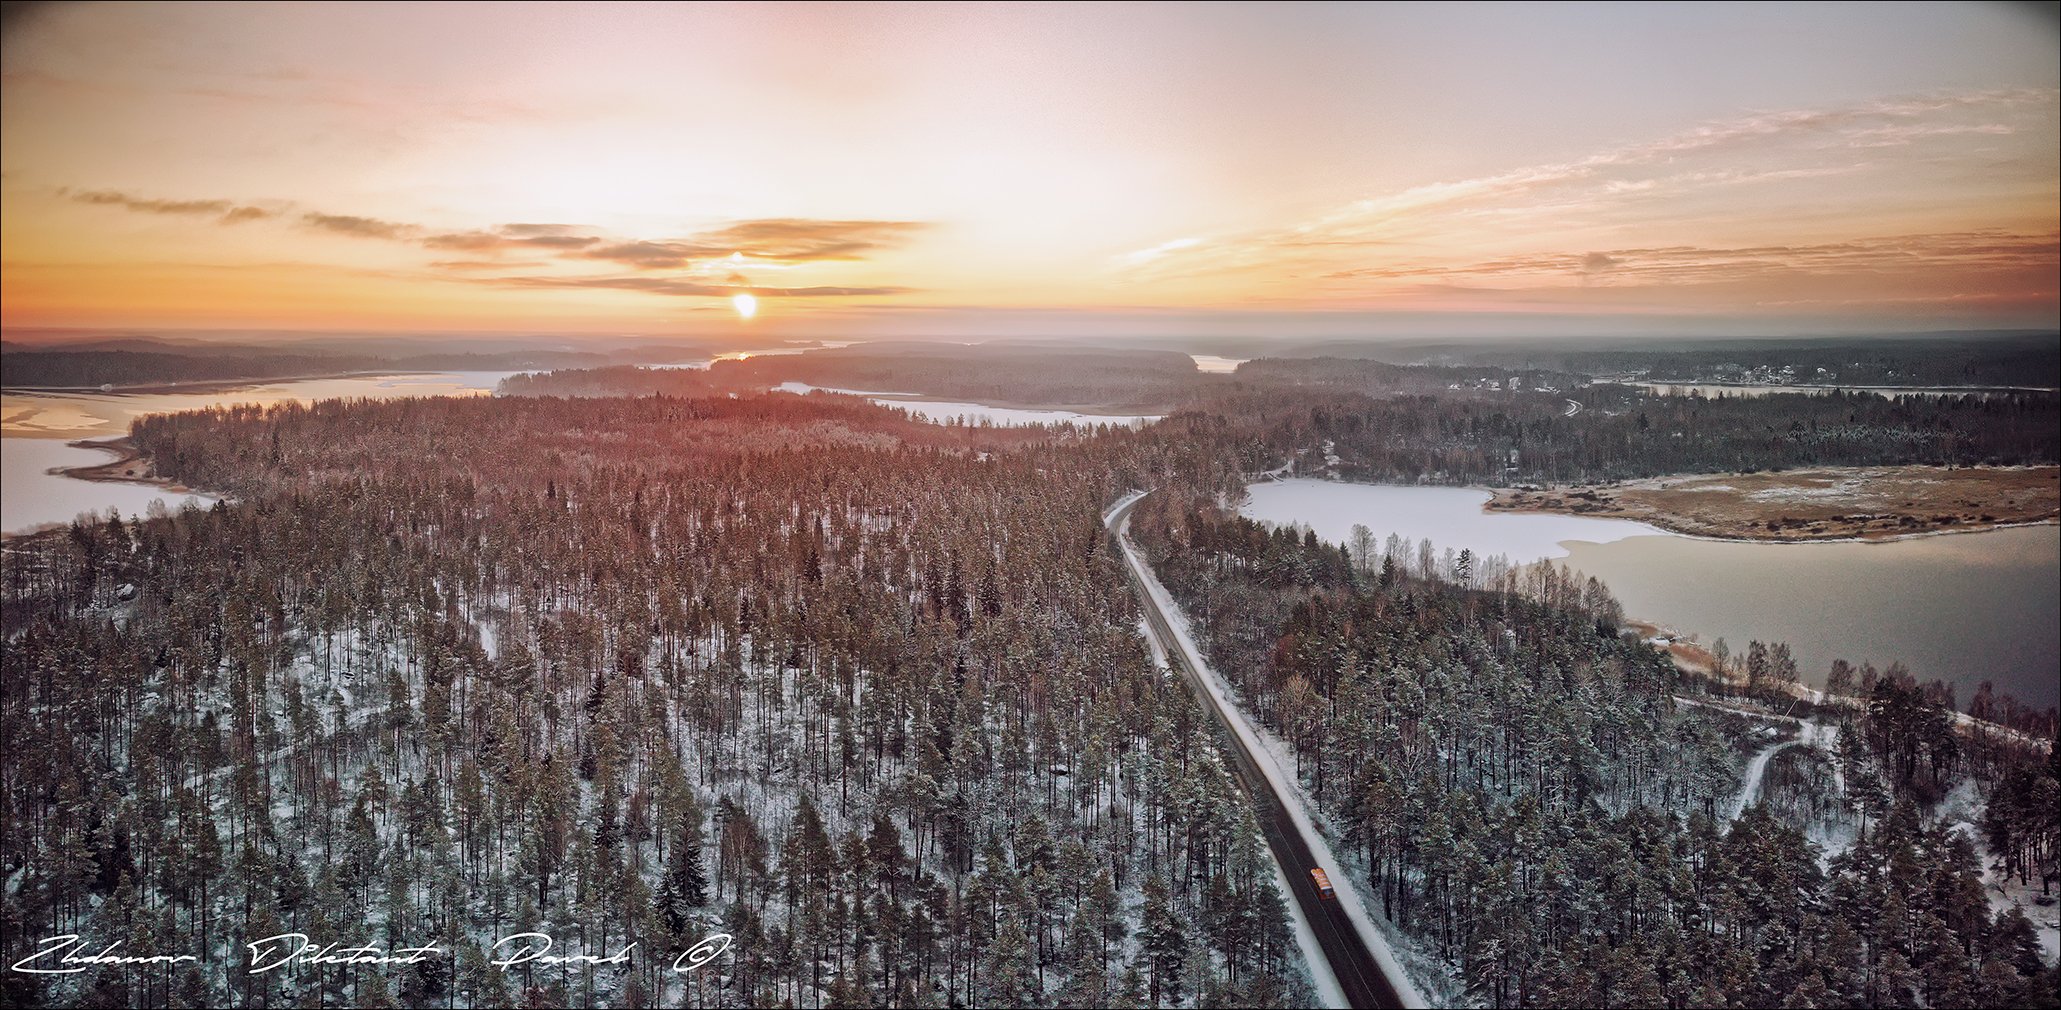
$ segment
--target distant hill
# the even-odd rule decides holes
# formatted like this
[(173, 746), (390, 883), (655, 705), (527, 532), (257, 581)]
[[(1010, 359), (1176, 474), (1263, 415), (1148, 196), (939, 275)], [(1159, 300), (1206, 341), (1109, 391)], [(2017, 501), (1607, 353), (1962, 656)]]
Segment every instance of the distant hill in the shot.
[(594, 367), (628, 363), (668, 364), (711, 357), (707, 348), (682, 345), (651, 345), (611, 351), (580, 351), (527, 349), (399, 354), (339, 353), (299, 347), (290, 350), (229, 345), (175, 344), (150, 338), (116, 338), (54, 348), (32, 348), (10, 343), (0, 354), (0, 385), (15, 388), (57, 388), (130, 387), (207, 382), (225, 382), (383, 371), (502, 371)]
[(1265, 357), (1373, 359), (1399, 364), (1470, 365), (1588, 374), (1639, 373), (1661, 381), (1703, 381), (1731, 372), (1787, 368), (1810, 378), (1821, 368), (1839, 384), (1901, 386), (2026, 386), (2053, 388), (2061, 384), (2061, 335), (2051, 331), (1948, 331), (1924, 333), (1814, 337), (1663, 339), (1608, 338), (1539, 340), (1413, 341), (1308, 341), (1287, 343), (1265, 352)]

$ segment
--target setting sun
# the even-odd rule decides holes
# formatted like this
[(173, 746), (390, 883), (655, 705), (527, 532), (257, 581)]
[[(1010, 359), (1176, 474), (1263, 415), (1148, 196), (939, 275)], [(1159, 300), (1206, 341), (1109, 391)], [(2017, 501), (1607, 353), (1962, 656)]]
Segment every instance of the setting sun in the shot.
[(733, 304), (737, 313), (741, 319), (750, 320), (755, 316), (757, 305), (756, 297), (748, 293), (739, 293), (732, 297)]

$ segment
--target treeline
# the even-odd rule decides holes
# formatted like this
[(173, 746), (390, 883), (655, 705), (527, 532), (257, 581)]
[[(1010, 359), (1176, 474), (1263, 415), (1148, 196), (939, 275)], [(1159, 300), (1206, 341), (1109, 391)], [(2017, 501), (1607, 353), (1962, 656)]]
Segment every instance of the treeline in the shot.
[(1363, 358), (1321, 356), (1253, 359), (1240, 364), (1234, 373), (1239, 381), (1262, 387), (1315, 388), (1339, 393), (1461, 395), (1512, 391), (1513, 379), (1517, 389), (1535, 391), (1549, 386), (1554, 392), (1577, 389), (1588, 384), (1587, 376), (1568, 370), (1512, 369), (1488, 365), (1399, 365)]
[[(1680, 473), (1756, 471), (1807, 466), (2052, 464), (2061, 459), (2061, 397), (2051, 394), (1890, 399), (1870, 394), (1707, 398), (1644, 395), (1627, 387), (1602, 385), (1567, 394), (1520, 393), (1497, 399), (1451, 396), (1283, 396), (1255, 393), (1222, 397), (1207, 407), (1261, 442), (1274, 460), (1330, 441), (1346, 479), (1382, 482), (1489, 484), (1594, 482)], [(1568, 398), (1585, 408), (1569, 416)]]
[(706, 370), (694, 368), (650, 368), (634, 366), (613, 366), (601, 368), (578, 368), (520, 373), (501, 380), (496, 391), (511, 396), (606, 397), (631, 397), (652, 396), (689, 397), (706, 396), (718, 389)]
[[(2034, 709), (2011, 695), (1997, 693), (1992, 681), (1982, 681), (1969, 700), (1963, 718), (1955, 684), (1944, 679), (1918, 680), (1902, 662), (1893, 662), (1884, 670), (1866, 662), (1857, 668), (1845, 659), (1834, 659), (1825, 673), (1822, 690), (1808, 687), (1787, 643), (1750, 641), (1744, 653), (1735, 653), (1721, 637), (1707, 651), (1711, 669), (1703, 672), (1701, 690), (1711, 695), (1748, 698), (1770, 706), (1785, 707), (1807, 704), (1806, 711), (1826, 710), (1835, 719), (1855, 710), (1887, 709), (1899, 713), (1897, 722), (1906, 728), (1920, 727), (1941, 740), (1940, 748), (1958, 746), (1943, 739), (1949, 735), (2011, 733), (2024, 740), (2046, 740), (2061, 732), (2061, 709)], [(1922, 782), (1911, 774), (1901, 776), (1903, 786), (1924, 790), (1924, 799), (1934, 800), (1953, 780), (1951, 759), (1943, 761), (1948, 773)]]
[(1839, 385), (2061, 387), (2061, 346), (2054, 331), (2041, 332), (1974, 332), (1876, 336), (1867, 338), (1699, 340), (1676, 343), (1570, 348), (1563, 341), (1547, 347), (1537, 340), (1517, 345), (1456, 344), (1413, 348), (1418, 354), (1511, 368), (1541, 368), (1595, 375), (1634, 373), (1659, 381), (1707, 381), (1729, 375), (1736, 379), (1751, 371), (1792, 368), (1798, 382), (1819, 381), (1818, 369), (1834, 376)]
[(1792, 368), (1799, 382), (1819, 381), (1819, 371), (1846, 385), (2042, 387), (2051, 389), (2061, 385), (2061, 350), (2053, 333), (2001, 337), (1937, 337), (1913, 340), (1890, 338), (1858, 343), (1747, 342), (1705, 349), (1664, 352), (1593, 352), (1568, 356), (1574, 364), (1602, 371), (1643, 370), (1651, 380), (1706, 380), (1761, 369)]
[[(5, 977), (8, 1005), (1302, 1006), (1311, 999), (1264, 844), (1186, 690), (1147, 660), (1132, 599), (1098, 523), (1106, 501), (1180, 452), (1128, 432), (1103, 438), (928, 426), (845, 397), (704, 400), (441, 399), (230, 410), (147, 419), (134, 432), (168, 477), (237, 491), (236, 501), (159, 520), (87, 522), (9, 553), (0, 707), (6, 726), (0, 943), (11, 961), (42, 937), (69, 932), (206, 957), (166, 972)], [(455, 954), (407, 967), (302, 965), (251, 976), (241, 943), (287, 931), (387, 946), (432, 943)], [(482, 957), (494, 940), (525, 930), (552, 934), (559, 953), (640, 948), (630, 968), (495, 970)], [(670, 954), (721, 931), (733, 946), (699, 973), (674, 975)]]

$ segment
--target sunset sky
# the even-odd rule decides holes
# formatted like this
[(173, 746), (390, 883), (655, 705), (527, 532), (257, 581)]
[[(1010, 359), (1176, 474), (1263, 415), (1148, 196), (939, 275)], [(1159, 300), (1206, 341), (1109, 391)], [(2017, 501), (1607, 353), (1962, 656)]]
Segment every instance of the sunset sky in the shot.
[[(0, 111), (0, 317), (9, 330), (56, 327), (834, 335), (1348, 334), (1358, 332), (1819, 332), (2056, 326), (2061, 234), (2057, 37), (2052, 5), (1736, 6), (549, 6), (106, 6), (44, 5), (8, 23)], [(757, 318), (739, 319), (733, 295), (756, 295)]]

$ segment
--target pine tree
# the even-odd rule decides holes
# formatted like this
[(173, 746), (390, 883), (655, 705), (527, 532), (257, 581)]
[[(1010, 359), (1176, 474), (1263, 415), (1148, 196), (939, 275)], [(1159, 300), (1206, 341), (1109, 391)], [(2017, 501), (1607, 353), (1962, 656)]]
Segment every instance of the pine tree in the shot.
[(669, 857), (664, 881), (654, 900), (664, 928), (671, 939), (680, 940), (688, 936), (692, 925), (691, 912), (706, 905), (708, 901), (708, 883), (704, 867), (699, 825), (681, 824)]
[(1181, 1001), (1183, 978), (1188, 952), (1188, 939), (1184, 929), (1170, 905), (1166, 886), (1158, 876), (1147, 877), (1141, 931), (1141, 951), (1149, 984), (1147, 995), (1152, 1005), (1178, 1005)]

